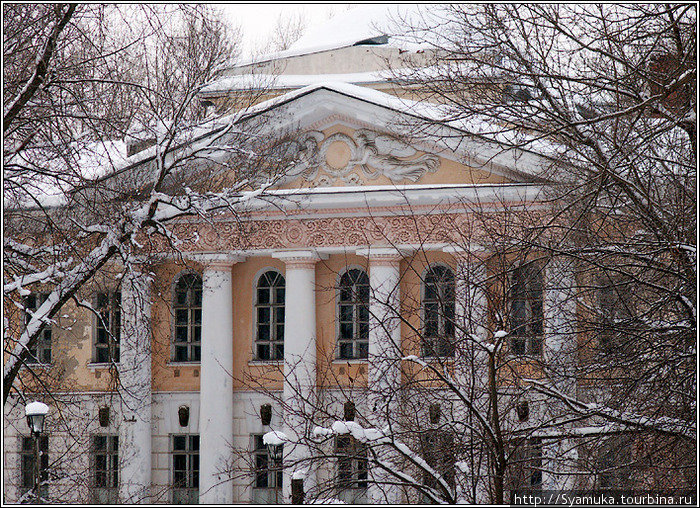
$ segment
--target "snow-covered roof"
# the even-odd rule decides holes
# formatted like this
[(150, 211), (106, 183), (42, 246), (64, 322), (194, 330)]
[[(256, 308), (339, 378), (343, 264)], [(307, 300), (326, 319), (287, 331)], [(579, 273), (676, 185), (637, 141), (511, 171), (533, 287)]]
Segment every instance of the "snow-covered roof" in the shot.
[[(249, 119), (267, 112), (277, 107), (318, 91), (325, 90), (417, 118), (430, 121), (442, 122), (449, 117), (449, 110), (444, 106), (432, 103), (405, 99), (374, 89), (343, 82), (318, 82), (286, 93), (234, 113), (210, 120), (180, 135), (183, 144), (196, 142), (206, 144), (206, 139), (230, 125), (237, 125)], [(493, 133), (497, 128), (488, 120), (473, 119), (469, 121), (446, 122), (445, 126), (472, 134)], [(126, 159), (123, 164), (117, 166), (112, 174), (118, 173), (153, 158), (156, 148), (151, 147)], [(538, 149), (549, 151), (553, 155), (562, 148), (558, 145), (544, 140), (535, 140)], [(498, 148), (492, 156), (494, 161), (501, 158), (496, 155)], [(503, 162), (505, 168), (511, 165)]]
[(365, 72), (338, 74), (300, 74), (296, 75), (250, 74), (230, 76), (213, 81), (201, 90), (202, 95), (215, 94), (228, 91), (259, 89), (288, 89), (299, 88), (325, 82), (341, 82), (355, 84), (370, 84), (386, 82), (391, 79), (391, 74), (387, 71), (371, 71)]
[(419, 18), (427, 6), (423, 4), (365, 4), (338, 14), (325, 23), (311, 28), (286, 50), (254, 57), (241, 59), (235, 63), (234, 67), (238, 67), (273, 60), (287, 58), (336, 49), (360, 44), (382, 35), (388, 36), (387, 45), (407, 50), (418, 50), (424, 47), (403, 36), (401, 25), (409, 26), (408, 20), (414, 20)]

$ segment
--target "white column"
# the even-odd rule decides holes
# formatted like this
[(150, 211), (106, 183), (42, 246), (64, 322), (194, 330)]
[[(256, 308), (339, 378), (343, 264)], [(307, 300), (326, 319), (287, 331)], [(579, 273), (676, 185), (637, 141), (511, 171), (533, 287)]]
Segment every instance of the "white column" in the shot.
[(233, 364), (232, 265), (235, 260), (228, 259), (207, 262), (203, 275), (201, 367), (200, 404), (200, 465), (199, 498), (200, 504), (231, 504), (233, 500), (233, 485), (228, 473), (233, 465), (233, 405), (232, 372)]
[[(404, 254), (393, 248), (372, 248), (357, 250), (358, 254), (369, 258), (370, 306), (369, 353), (368, 364), (368, 398), (370, 423), (378, 428), (385, 428), (389, 423), (396, 432), (398, 421), (398, 407), (400, 391), (401, 339), (400, 302), (400, 262)], [(400, 488), (391, 485), (392, 477), (388, 472), (370, 466), (368, 494), (369, 502), (395, 504), (400, 502)], [(375, 448), (378, 458), (389, 464), (393, 463), (392, 456), (389, 450)]]
[(122, 399), (122, 418), (119, 425), (120, 483), (119, 491), (121, 503), (151, 503), (150, 495), (152, 458), (151, 453), (152, 388), (151, 383), (151, 276), (130, 267), (123, 278), (121, 290), (121, 325), (119, 378), (122, 388), (120, 392)]
[[(483, 259), (483, 251), (479, 249), (471, 252), (455, 246), (442, 249), (454, 255), (457, 265), (455, 296), (455, 315), (456, 325), (455, 378), (468, 399), (483, 415), (488, 413), (487, 383), (488, 379), (488, 357), (483, 345), (491, 343), (492, 339), (489, 335), (486, 289), (486, 271)], [(475, 433), (470, 433), (470, 445), (474, 456), (482, 457), (482, 461), (477, 460), (470, 466), (475, 469), (463, 471), (462, 484), (459, 485), (460, 494), (468, 501), (474, 503), (487, 503), (489, 482), (488, 473), (485, 462), (486, 452), (484, 440)], [(453, 416), (456, 422), (462, 419), (475, 429), (479, 427), (473, 413), (464, 405), (459, 405)]]
[(559, 258), (552, 258), (545, 268), (544, 320), (545, 343), (544, 352), (546, 362), (551, 370), (550, 377), (556, 388), (571, 395), (575, 395), (576, 387), (576, 373), (577, 349), (578, 345), (576, 335), (576, 304), (575, 281), (574, 273), (570, 261)]
[(313, 400), (316, 386), (316, 329), (315, 264), (320, 258), (311, 251), (275, 252), (273, 256), (285, 262), (285, 332), (284, 347), (283, 426), (283, 431), (291, 441), (285, 445), (284, 453), (283, 495), (285, 500), (291, 501), (291, 480), (294, 473), (303, 475), (305, 493), (311, 491), (316, 486), (316, 471), (311, 448), (303, 442), (310, 437), (311, 426), (309, 416), (313, 407), (306, 401)]

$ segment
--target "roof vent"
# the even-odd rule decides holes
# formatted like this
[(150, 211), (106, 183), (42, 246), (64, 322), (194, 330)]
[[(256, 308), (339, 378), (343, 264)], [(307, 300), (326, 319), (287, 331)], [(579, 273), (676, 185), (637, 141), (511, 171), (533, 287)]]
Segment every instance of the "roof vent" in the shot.
[(387, 44), (389, 39), (388, 35), (380, 35), (377, 36), (361, 40), (355, 43), (354, 46), (365, 45), (383, 45)]

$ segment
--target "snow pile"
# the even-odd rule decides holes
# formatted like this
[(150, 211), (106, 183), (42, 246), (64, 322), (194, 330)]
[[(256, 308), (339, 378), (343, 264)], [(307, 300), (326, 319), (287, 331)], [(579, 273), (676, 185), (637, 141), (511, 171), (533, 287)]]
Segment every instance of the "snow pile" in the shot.
[(319, 499), (311, 501), (310, 504), (332, 505), (341, 505), (348, 504), (343, 501), (335, 498), (322, 498), (324, 499)]
[(268, 445), (282, 445), (289, 440), (286, 434), (280, 431), (270, 431), (263, 435), (263, 444)]
[(49, 408), (46, 404), (36, 401), (30, 403), (26, 405), (25, 409), (25, 413), (27, 416), (34, 415), (45, 415), (49, 412)]

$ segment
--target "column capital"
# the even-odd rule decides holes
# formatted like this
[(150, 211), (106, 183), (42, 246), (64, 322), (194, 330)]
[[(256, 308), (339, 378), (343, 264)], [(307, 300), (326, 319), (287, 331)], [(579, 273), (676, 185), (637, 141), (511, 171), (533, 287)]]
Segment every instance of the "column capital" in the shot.
[(246, 257), (238, 255), (222, 252), (215, 252), (213, 253), (204, 253), (188, 254), (187, 257), (192, 260), (200, 263), (204, 265), (205, 269), (222, 271), (229, 270), (234, 264), (245, 261)]
[(293, 251), (283, 251), (273, 252), (270, 256), (276, 259), (279, 259), (285, 263), (286, 268), (313, 268), (318, 261), (322, 259), (322, 256), (313, 251), (307, 250), (297, 250)]
[(356, 254), (369, 259), (371, 265), (393, 265), (399, 263), (404, 258), (409, 256), (413, 253), (412, 249), (399, 248), (393, 247), (374, 247), (370, 246), (356, 249)]

